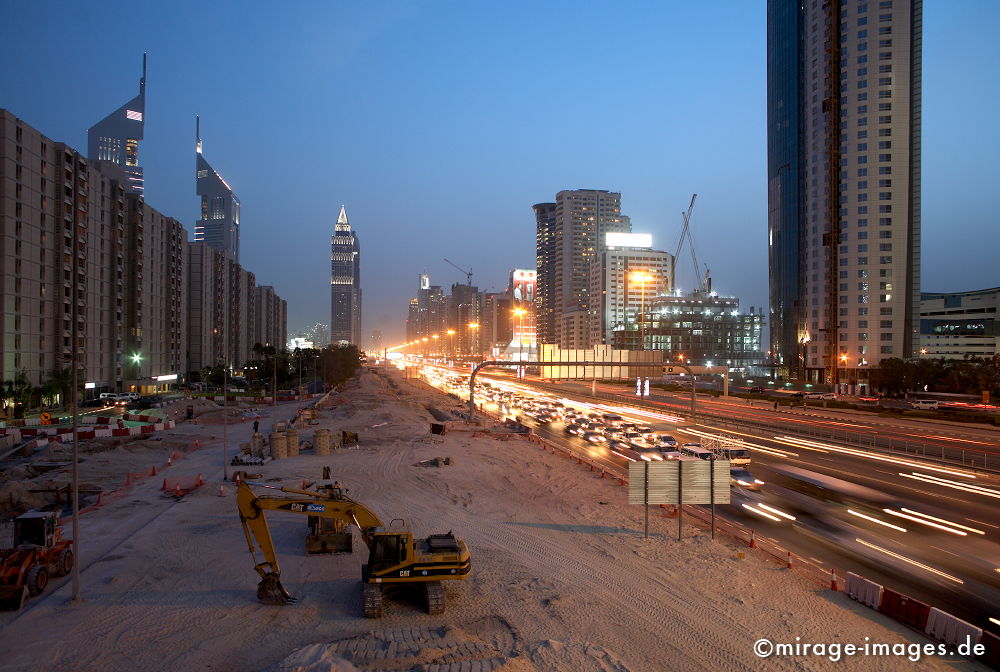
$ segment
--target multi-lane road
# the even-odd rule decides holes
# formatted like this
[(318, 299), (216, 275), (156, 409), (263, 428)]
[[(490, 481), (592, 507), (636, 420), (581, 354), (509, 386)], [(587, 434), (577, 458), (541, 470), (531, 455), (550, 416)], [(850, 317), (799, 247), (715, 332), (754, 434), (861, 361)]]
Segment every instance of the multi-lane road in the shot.
[[(958, 445), (999, 462), (1000, 448), (987, 430), (957, 429), (898, 420), (874, 419), (822, 411), (775, 411), (772, 404), (749, 406), (742, 400), (699, 400), (698, 422), (689, 421), (689, 399), (660, 395), (625, 406), (610, 398), (594, 400), (589, 384), (515, 380), (503, 373), (480, 374), (484, 382), (514, 390), (524, 397), (547, 397), (590, 410), (608, 410), (673, 436), (681, 443), (721, 435), (739, 438), (752, 453), (751, 473), (765, 484), (756, 492), (735, 486), (731, 505), (716, 507), (719, 514), (748, 527), (823, 568), (835, 569), (839, 575), (851, 571), (949, 612), (987, 630), (1000, 634), (1000, 491), (1000, 478), (981, 470), (942, 462), (932, 448), (950, 450)], [(562, 422), (535, 425), (534, 430), (549, 440), (565, 443), (597, 463), (622, 472), (628, 459), (604, 446), (565, 434)], [(920, 450), (885, 452), (889, 437), (905, 445), (920, 444)], [(608, 397), (622, 389), (597, 387)]]

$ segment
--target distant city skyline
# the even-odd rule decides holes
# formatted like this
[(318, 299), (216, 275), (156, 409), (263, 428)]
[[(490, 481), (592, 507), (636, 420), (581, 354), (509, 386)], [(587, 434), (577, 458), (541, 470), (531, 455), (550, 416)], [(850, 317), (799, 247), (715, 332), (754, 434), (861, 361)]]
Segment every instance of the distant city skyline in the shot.
[[(58, 141), (85, 148), (85, 130), (119, 101), (132, 99), (143, 51), (149, 53), (141, 160), (146, 198), (155, 209), (181, 221), (191, 236), (200, 214), (190, 184), (190, 121), (196, 113), (211, 121), (212, 165), (243, 198), (241, 262), (288, 300), (292, 325), (329, 319), (327, 223), (315, 215), (319, 201), (350, 202), (353, 216), (366, 223), (365, 318), (362, 334), (380, 330), (387, 345), (401, 340), (412, 277), (426, 271), (443, 287), (464, 279), (443, 257), (475, 270), (475, 284), (485, 291), (503, 289), (509, 269), (534, 267), (535, 217), (530, 208), (561, 190), (597, 187), (620, 192), (635, 230), (653, 233), (656, 248), (672, 250), (691, 192), (700, 194), (694, 220), (698, 248), (719, 292), (739, 295), (745, 305), (767, 305), (767, 207), (764, 3), (652, 4), (614, 10), (520, 3), (502, 6), (416, 3), (400, 6), (347, 3), (326, 7), (300, 4), (301, 12), (270, 7), (241, 12), (203, 5), (133, 6), (120, 12), (83, 5), (69, 8), (45, 1), (11, 7), (0, 30), (4, 106)], [(922, 290), (940, 292), (974, 290), (998, 284), (990, 255), (1000, 242), (995, 220), (1000, 207), (992, 160), (1000, 135), (991, 119), (996, 87), (984, 86), (1000, 64), (1000, 7), (990, 1), (925, 5), (923, 28)], [(591, 86), (596, 79), (606, 85), (616, 104), (579, 107), (572, 92)], [(579, 51), (573, 40), (592, 31), (607, 36), (606, 49)], [(245, 50), (246, 38), (266, 33), (280, 36), (261, 49)], [(133, 35), (129, 46), (91, 39), (97, 33)], [(227, 26), (210, 41), (197, 39), (205, 24)], [(696, 281), (682, 264), (677, 284), (689, 290)], [(664, 26), (690, 26), (663, 40)], [(198, 42), (198, 51), (177, 50), (181, 42)], [(957, 100), (962, 100), (962, 123), (953, 118)], [(61, 81), (60, 87), (37, 87), (37, 81)], [(337, 44), (326, 39), (331, 26), (337, 26)]]

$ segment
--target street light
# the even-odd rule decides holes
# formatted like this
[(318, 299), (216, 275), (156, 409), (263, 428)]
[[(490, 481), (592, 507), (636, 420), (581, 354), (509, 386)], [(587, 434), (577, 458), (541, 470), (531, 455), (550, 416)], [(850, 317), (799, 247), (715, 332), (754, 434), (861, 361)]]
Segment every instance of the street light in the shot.
[(523, 341), (523, 317), (527, 312), (527, 310), (522, 308), (516, 308), (511, 312), (519, 318), (518, 335), (518, 360), (517, 377), (522, 378), (522, 368), (523, 355), (522, 351)]
[(804, 331), (800, 334), (799, 341), (801, 349), (801, 353), (800, 357), (801, 361), (801, 376), (804, 381), (807, 376), (807, 353), (808, 343), (812, 340), (808, 331)]
[(454, 357), (454, 340), (453, 338), (456, 333), (454, 329), (448, 329), (447, 334), (449, 337), (449, 357)]
[(655, 278), (648, 273), (638, 271), (630, 274), (629, 279), (640, 283), (641, 297), (640, 320), (640, 350), (644, 350), (644, 309), (645, 283)]
[(432, 336), (434, 348), (434, 354), (438, 356), (439, 352), (437, 349), (437, 341), (439, 337), (439, 335), (437, 334), (433, 334)]
[(468, 326), (472, 334), (470, 338), (470, 354), (475, 355), (477, 350), (476, 346), (478, 341), (477, 335), (477, 331), (480, 326), (478, 322), (469, 322)]

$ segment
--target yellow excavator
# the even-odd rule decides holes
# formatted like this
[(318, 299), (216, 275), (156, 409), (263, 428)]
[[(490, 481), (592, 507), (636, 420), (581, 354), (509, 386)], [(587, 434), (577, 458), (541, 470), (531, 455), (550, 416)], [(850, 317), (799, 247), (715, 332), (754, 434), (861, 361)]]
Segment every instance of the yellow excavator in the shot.
[[(465, 543), (451, 533), (431, 535), (424, 539), (414, 539), (412, 532), (401, 526), (385, 526), (379, 517), (362, 503), (348, 497), (340, 487), (322, 486), (312, 491), (240, 481), (237, 491), (237, 505), (251, 555), (255, 554), (255, 540), (264, 556), (264, 562), (255, 564), (255, 569), (261, 577), (257, 591), (257, 598), (264, 604), (283, 605), (296, 601), (280, 583), (280, 569), (264, 511), (283, 511), (342, 522), (346, 526), (353, 524), (358, 527), (369, 552), (368, 562), (362, 565), (362, 593), (365, 618), (378, 618), (382, 616), (383, 588), (417, 584), (423, 587), (428, 614), (442, 614), (445, 609), (445, 595), (441, 581), (467, 578), (471, 570), (470, 554)], [(292, 496), (257, 496), (251, 486), (273, 489)]]

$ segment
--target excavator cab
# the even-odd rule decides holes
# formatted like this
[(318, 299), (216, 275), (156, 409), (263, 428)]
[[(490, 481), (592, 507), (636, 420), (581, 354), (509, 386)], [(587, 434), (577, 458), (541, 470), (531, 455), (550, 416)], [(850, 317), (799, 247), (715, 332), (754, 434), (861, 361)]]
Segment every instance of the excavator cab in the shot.
[(400, 565), (407, 563), (409, 543), (412, 535), (408, 533), (375, 531), (372, 536), (372, 542), (367, 566), (371, 574), (378, 575)]

